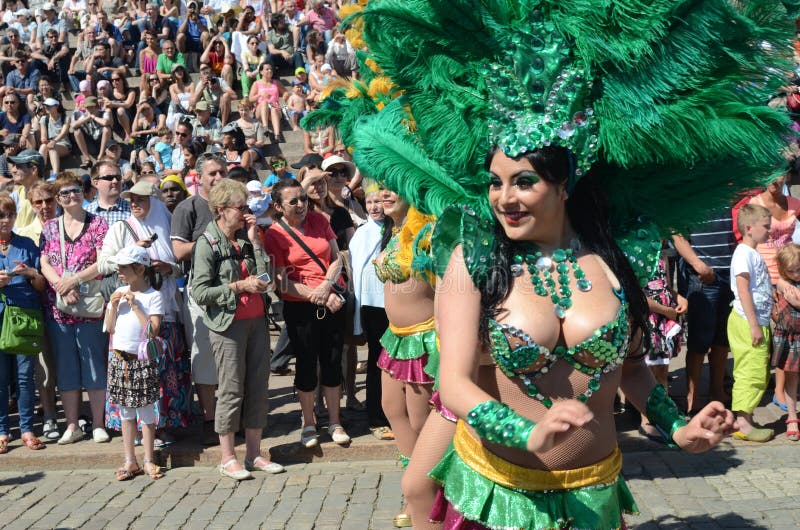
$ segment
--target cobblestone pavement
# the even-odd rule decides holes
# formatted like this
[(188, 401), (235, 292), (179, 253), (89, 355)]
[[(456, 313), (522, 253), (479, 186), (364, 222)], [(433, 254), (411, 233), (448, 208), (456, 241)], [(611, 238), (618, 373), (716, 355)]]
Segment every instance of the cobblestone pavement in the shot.
[[(16, 473), (6, 470), (0, 472), (0, 525), (7, 529), (44, 528), (124, 528), (141, 529), (164, 528), (238, 528), (348, 530), (392, 528), (391, 520), (401, 507), (400, 480), (401, 472), (394, 461), (329, 462), (291, 465), (286, 475), (262, 476), (238, 484), (220, 477), (216, 469), (205, 467), (171, 469), (165, 478), (155, 482), (143, 476), (121, 483), (114, 481), (112, 470), (61, 471)], [(727, 444), (706, 455), (690, 455), (671, 450), (626, 453), (623, 471), (642, 511), (640, 515), (626, 518), (630, 527), (639, 530), (668, 529), (795, 529), (800, 527), (800, 473), (796, 447), (789, 445), (759, 447)]]

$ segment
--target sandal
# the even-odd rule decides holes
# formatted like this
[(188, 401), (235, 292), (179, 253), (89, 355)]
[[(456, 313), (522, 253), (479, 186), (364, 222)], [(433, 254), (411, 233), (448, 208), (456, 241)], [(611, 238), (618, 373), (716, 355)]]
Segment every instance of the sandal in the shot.
[(374, 427), (370, 429), (373, 436), (379, 440), (394, 440), (395, 437), (391, 428), (387, 426), (381, 427)]
[(30, 450), (38, 450), (45, 449), (46, 447), (45, 443), (41, 441), (41, 440), (34, 436), (31, 436), (27, 438), (23, 438), (22, 441)]
[(153, 480), (157, 480), (164, 477), (165, 475), (162, 468), (154, 463), (149, 461), (144, 461), (144, 472)]
[(7, 437), (5, 438), (0, 439), (0, 454), (4, 454), (8, 453), (8, 444), (9, 440)]
[(786, 420), (787, 429), (786, 434), (788, 440), (792, 441), (796, 441), (800, 440), (800, 430), (797, 429), (797, 427), (790, 429), (790, 424), (800, 424), (800, 419), (795, 419), (793, 420)]
[(93, 164), (91, 160), (92, 159), (81, 157), (81, 162), (79, 167), (83, 169), (87, 169), (87, 170), (91, 168)]
[(132, 479), (136, 476), (144, 474), (144, 472), (141, 467), (136, 464), (136, 468), (131, 470), (126, 468), (127, 467), (122, 467), (116, 470), (116, 481), (127, 481)]

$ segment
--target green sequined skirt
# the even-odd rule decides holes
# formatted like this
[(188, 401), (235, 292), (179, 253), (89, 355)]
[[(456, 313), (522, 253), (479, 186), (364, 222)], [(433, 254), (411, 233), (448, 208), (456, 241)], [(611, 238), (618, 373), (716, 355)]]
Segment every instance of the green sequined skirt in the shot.
[(429, 364), (431, 357), (436, 357), (436, 365), (438, 368), (438, 356), (439, 354), (435, 329), (428, 330), (404, 336), (401, 336), (394, 333), (389, 327), (381, 338), (381, 343), (389, 357), (396, 360), (411, 360), (418, 359), (427, 354)]
[(489, 529), (520, 529), (531, 530), (567, 528), (571, 529), (614, 530), (621, 527), (623, 514), (634, 514), (639, 512), (631, 493), (622, 477), (618, 475), (607, 483), (569, 489), (554, 489), (543, 491), (532, 491), (500, 485), (479, 473), (465, 462), (451, 445), (442, 460), (429, 473), (430, 477), (442, 486), (431, 514), (432, 520), (452, 522), (447, 514), (454, 510), (464, 519), (475, 522)]

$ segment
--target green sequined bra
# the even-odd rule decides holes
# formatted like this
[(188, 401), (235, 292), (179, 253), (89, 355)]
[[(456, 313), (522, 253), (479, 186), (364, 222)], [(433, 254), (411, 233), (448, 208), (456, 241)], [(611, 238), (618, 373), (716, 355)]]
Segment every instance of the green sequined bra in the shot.
[(498, 366), (507, 376), (521, 379), (526, 389), (527, 394), (541, 402), (549, 409), (552, 405), (552, 400), (541, 393), (534, 380), (547, 373), (558, 360), (563, 360), (576, 369), (592, 377), (589, 381), (587, 390), (575, 397), (580, 401), (585, 402), (600, 388), (600, 379), (603, 374), (614, 371), (623, 363), (628, 349), (630, 336), (627, 313), (628, 305), (623, 292), (614, 290), (621, 303), (615, 318), (593, 332), (591, 336), (570, 348), (560, 345), (551, 350), (536, 343), (528, 333), (515, 327), (499, 323), (493, 319), (489, 319), (489, 334), (491, 346), (491, 354)]

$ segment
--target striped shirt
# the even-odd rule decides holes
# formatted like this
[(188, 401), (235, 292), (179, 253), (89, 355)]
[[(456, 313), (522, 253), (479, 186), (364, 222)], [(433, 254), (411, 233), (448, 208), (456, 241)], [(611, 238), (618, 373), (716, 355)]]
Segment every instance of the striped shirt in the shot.
[(728, 278), (732, 255), (737, 245), (733, 230), (731, 210), (727, 208), (710, 213), (710, 219), (696, 225), (695, 230), (690, 236), (691, 245), (698, 258), (714, 270), (717, 275)]

